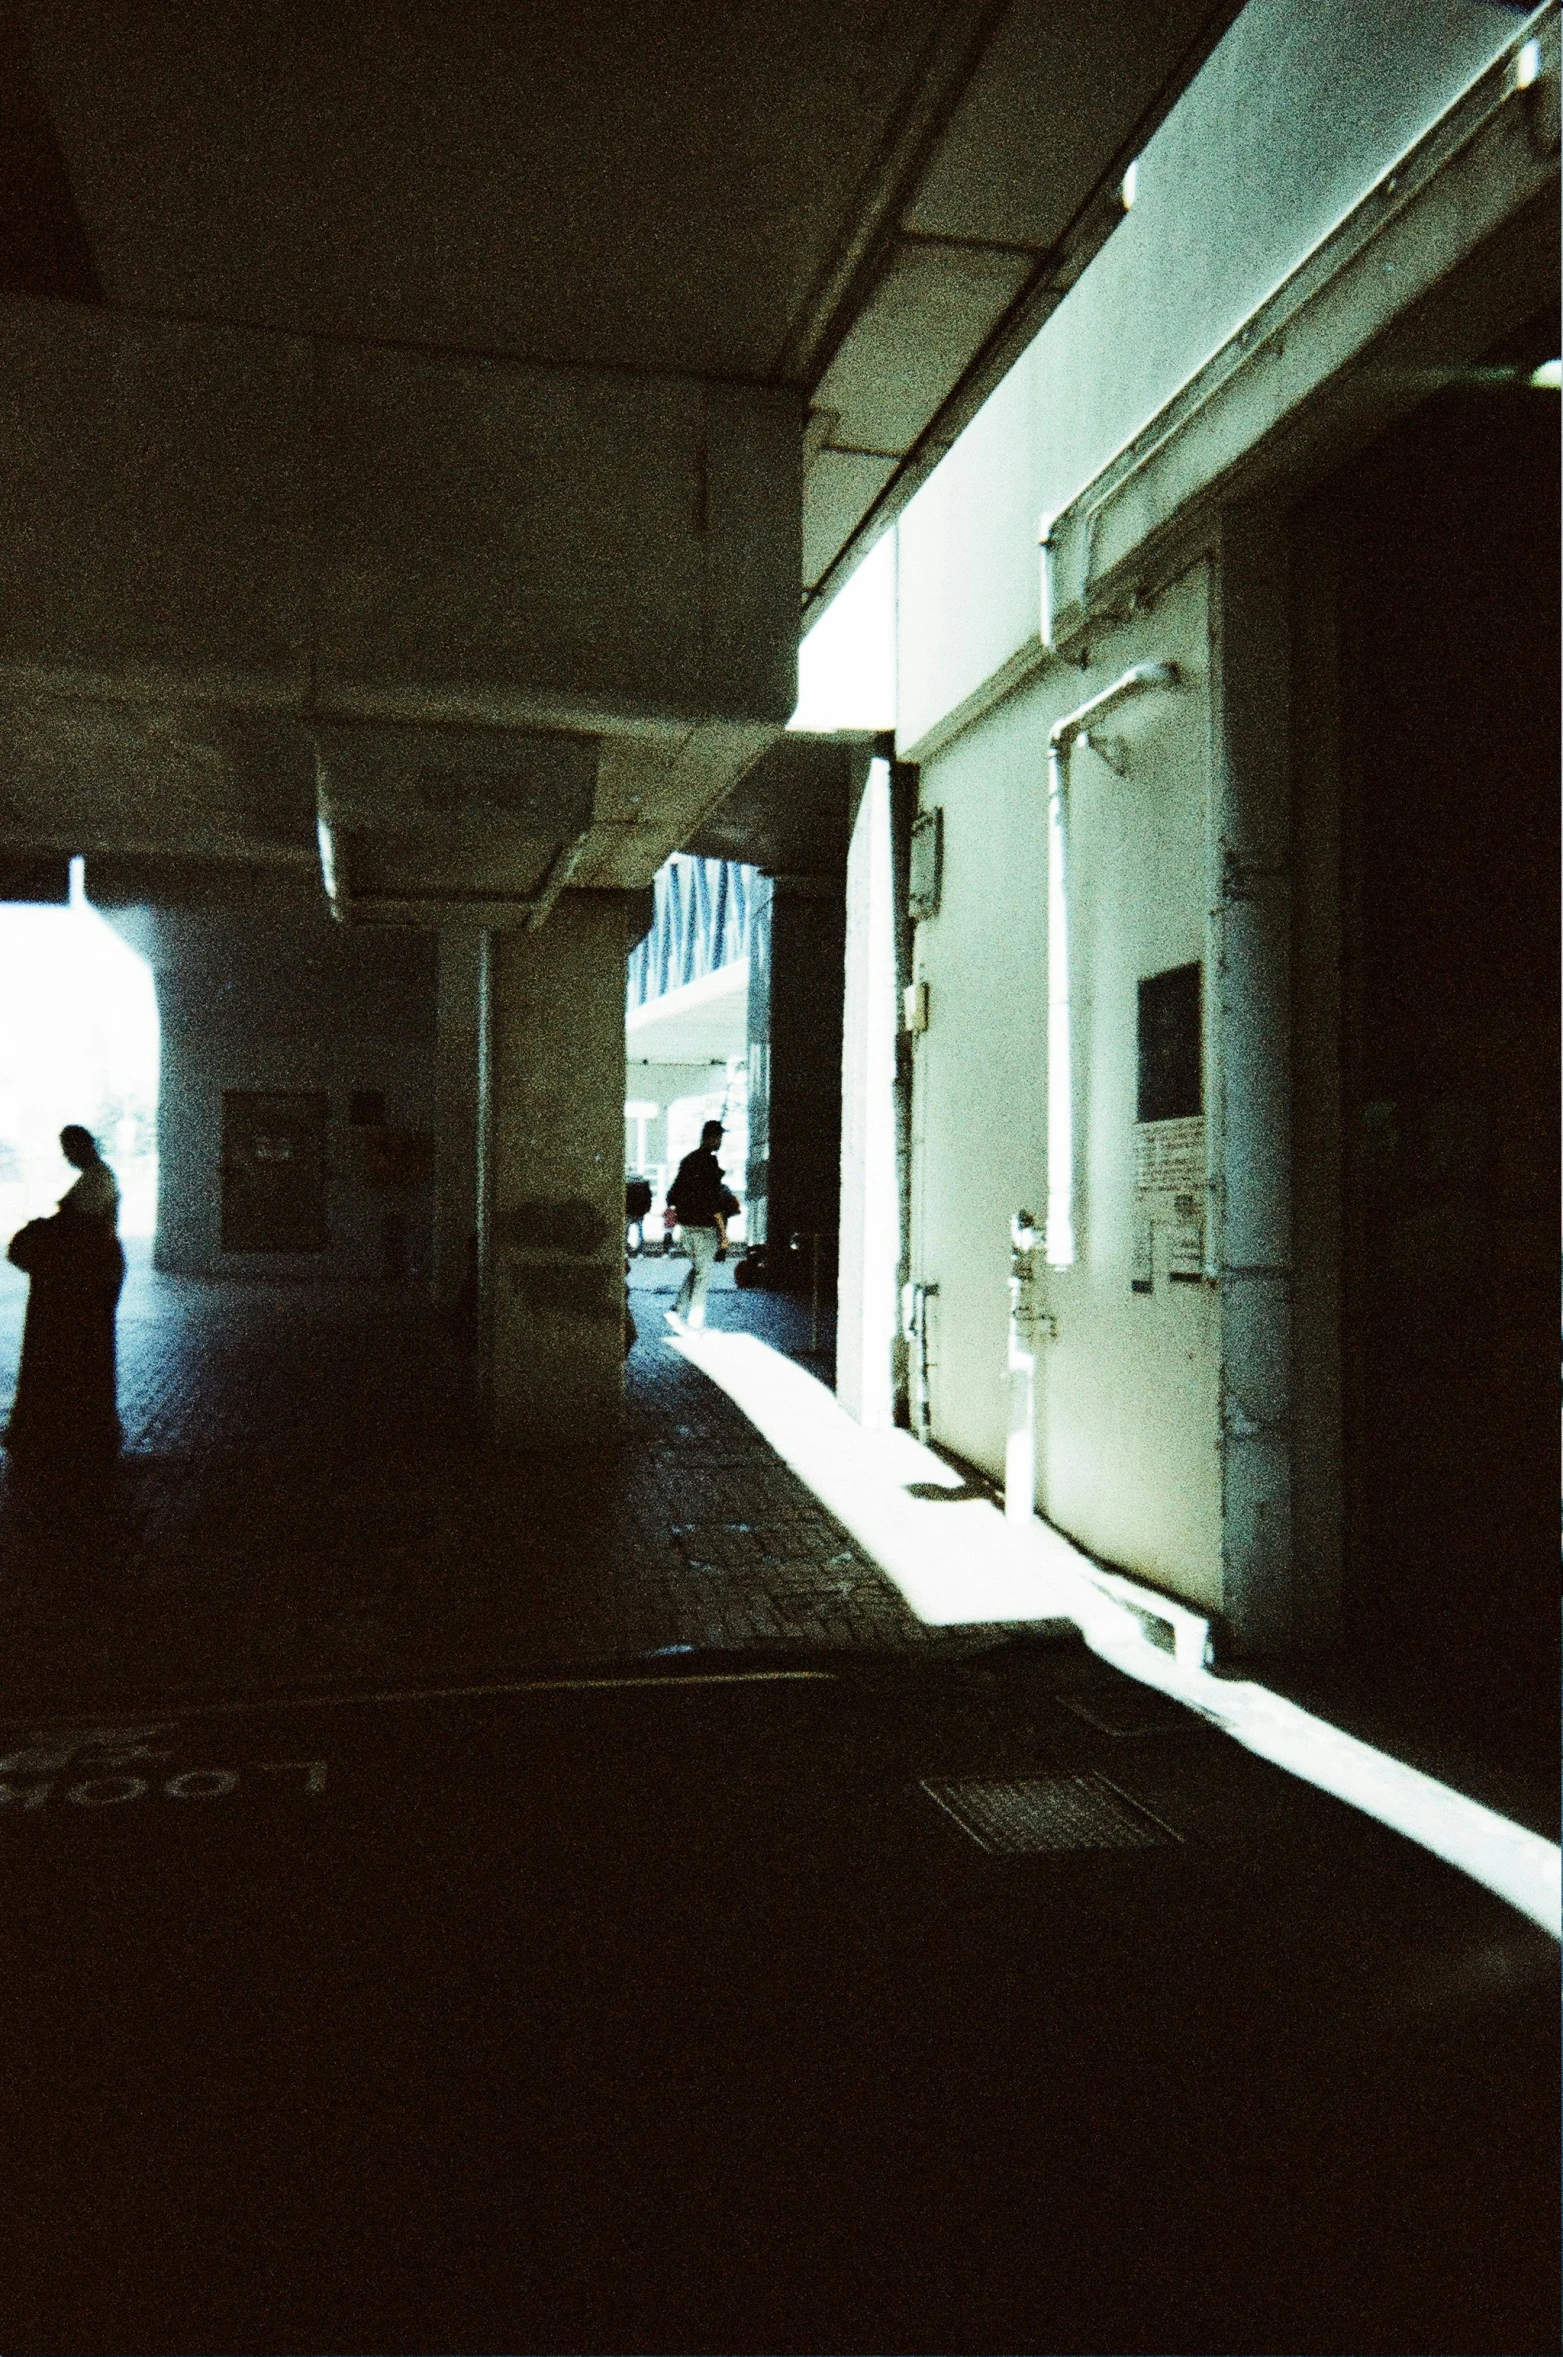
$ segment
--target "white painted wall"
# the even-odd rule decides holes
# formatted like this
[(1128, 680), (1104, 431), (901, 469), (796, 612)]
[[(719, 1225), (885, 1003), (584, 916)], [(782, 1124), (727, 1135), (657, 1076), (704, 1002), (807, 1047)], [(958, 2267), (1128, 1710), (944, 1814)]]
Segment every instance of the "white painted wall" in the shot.
[(1135, 207), (900, 520), (897, 740), (907, 756), (1038, 636), (1038, 530), (1040, 516), (1063, 507), (1154, 414), (1515, 34), (1514, 13), (1473, 0), (1252, 0), (1139, 161)]
[(1122, 779), (1090, 752), (1073, 760), (1068, 827), (1076, 1264), (1042, 1274), (1037, 1301), (1057, 1319), (1058, 1338), (1040, 1345), (1037, 1418), (1038, 1506), (1092, 1551), (1215, 1608), (1221, 1604), (1219, 1325), (1215, 1288), (1168, 1283), (1164, 1249), (1151, 1296), (1132, 1291), (1138, 980), (1206, 957), (1210, 796), (1207, 577), (1202, 566), (1137, 623), (1103, 642), (1087, 673), (1057, 664), (1007, 697), (922, 770), (921, 803), (944, 810), (945, 873), (939, 914), (918, 926), (916, 974), (930, 985), (930, 1030), (917, 1042), (914, 1129), (914, 1275), (940, 1289), (929, 1309), (933, 1437), (999, 1479), (1005, 1467), (1009, 1216), (1047, 1200), (1047, 734), (1054, 720), (1138, 661), (1176, 660), (1187, 685), (1125, 708), (1105, 726), (1128, 764)]
[[(921, 801), (945, 812), (944, 902), (919, 929), (915, 971), (929, 986), (930, 1028), (915, 1048), (913, 1276), (939, 1289), (929, 1311), (933, 1437), (998, 1478), (1005, 1465), (1008, 1226), (1015, 1209), (1042, 1210), (1047, 1196), (1047, 736), (1052, 723), (1136, 662), (1176, 662), (1182, 685), (1122, 708), (1103, 729), (1124, 748), (1123, 776), (1087, 750), (1072, 763), (1069, 905), (1076, 1261), (1041, 1276), (1038, 1301), (1058, 1328), (1040, 1347), (1036, 1440), (1039, 1507), (1090, 1551), (1225, 1615), (1236, 1642), (1256, 1649), (1297, 1641), (1299, 1572), (1287, 1533), (1289, 1198), (1286, 856), (1289, 749), (1283, 588), (1252, 549), (1234, 572), (1231, 518), (1204, 559), (1127, 621), (1097, 626), (1079, 668), (1039, 646), (1038, 518), (1075, 498), (1516, 35), (1514, 12), (1468, 0), (1255, 0), (1141, 161), (1134, 212), (902, 518), (897, 535), (898, 747), (922, 766)], [(1205, 1252), (1200, 1280), (1174, 1284), (1163, 1230), (1148, 1292), (1136, 1287), (1137, 984), (1198, 960), (1204, 981)], [(873, 916), (872, 860), (856, 847), (849, 891), (848, 1121), (869, 1119), (868, 1051), (857, 1037)], [(873, 1355), (845, 1224), (842, 1395), (853, 1405)], [(1217, 711), (1214, 651), (1225, 650)]]
[(843, 1039), (841, 1183), (837, 1392), (848, 1412), (870, 1429), (888, 1428), (893, 1420), (893, 1347), (898, 1323), (897, 1274), (899, 1213), (894, 1105), (896, 1009), (888, 767), (877, 760), (871, 764), (849, 848)]
[(1046, 995), (1047, 941), (1046, 766), (1037, 753), (1050, 717), (1035, 685), (1008, 699), (922, 772), (921, 803), (943, 808), (944, 868), (940, 912), (917, 927), (914, 972), (929, 988), (930, 1025), (914, 1046), (913, 1276), (940, 1289), (928, 1310), (933, 1431), (941, 1442), (997, 1477), (1003, 1472), (1006, 1422), (1006, 1334), (1010, 1215), (1021, 1206), (1038, 1212), (1046, 1194)]

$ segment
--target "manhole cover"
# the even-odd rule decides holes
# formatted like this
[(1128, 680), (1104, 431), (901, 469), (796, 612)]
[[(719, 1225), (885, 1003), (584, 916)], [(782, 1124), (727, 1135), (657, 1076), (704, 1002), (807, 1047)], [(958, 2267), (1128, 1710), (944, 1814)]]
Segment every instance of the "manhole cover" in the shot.
[(1160, 1846), (1182, 1838), (1101, 1774), (1086, 1772), (1013, 1779), (922, 1780), (922, 1787), (985, 1851), (1013, 1853)]
[(1060, 1693), (1057, 1698), (1063, 1707), (1098, 1732), (1121, 1738), (1166, 1731), (1188, 1732), (1199, 1724), (1187, 1708), (1154, 1692), (1120, 1697), (1086, 1696), (1073, 1693)]

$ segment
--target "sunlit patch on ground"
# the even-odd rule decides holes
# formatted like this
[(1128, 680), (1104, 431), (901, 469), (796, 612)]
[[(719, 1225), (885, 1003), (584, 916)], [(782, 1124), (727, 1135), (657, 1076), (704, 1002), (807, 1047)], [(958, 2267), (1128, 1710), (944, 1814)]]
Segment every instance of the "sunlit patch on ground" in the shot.
[[(0, 1455), (0, 1703), (265, 1690), (349, 1681), (484, 1680), (546, 1665), (635, 1660), (674, 1652), (931, 1655), (943, 1640), (725, 1396), (663, 1344), (660, 1296), (635, 1294), (647, 1337), (629, 1356), (623, 1432), (610, 1453), (505, 1455), (475, 1437), (469, 1364), (421, 1290), (410, 1285), (190, 1279), (152, 1271), (144, 1244), (133, 1245), (119, 1325), (124, 1457), (101, 1497), (34, 1499)], [(755, 1320), (779, 1343), (808, 1339), (807, 1304), (723, 1291), (718, 1314)], [(10, 1399), (26, 1289), (22, 1275), (0, 1262), (0, 1422)]]
[(919, 1618), (931, 1624), (1073, 1621), (1093, 1653), (1135, 1679), (1188, 1706), (1253, 1752), (1365, 1813), (1481, 1882), (1557, 1937), (1563, 1905), (1559, 1846), (1253, 1682), (1214, 1675), (1206, 1663), (1206, 1628), (1198, 1615), (1100, 1570), (1045, 1522), (1013, 1523), (984, 1497), (939, 1497), (962, 1489), (961, 1477), (904, 1431), (864, 1432), (812, 1376), (749, 1335), (709, 1332), (679, 1336), (676, 1347), (724, 1390), (896, 1585)]

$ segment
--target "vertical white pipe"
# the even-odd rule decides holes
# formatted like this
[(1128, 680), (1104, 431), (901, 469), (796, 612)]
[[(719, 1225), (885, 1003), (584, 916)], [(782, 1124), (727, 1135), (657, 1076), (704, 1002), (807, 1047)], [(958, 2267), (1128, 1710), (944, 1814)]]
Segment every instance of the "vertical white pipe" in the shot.
[(1036, 1322), (1033, 1292), (1036, 1233), (1030, 1212), (1021, 1211), (1012, 1218), (1008, 1337), (1008, 1422), (1005, 1465), (1005, 1514), (1010, 1521), (1029, 1522), (1035, 1513), (1036, 1468), (1035, 1425)]
[(1068, 747), (1055, 741), (1049, 747), (1048, 882), (1047, 1182), (1048, 1192), (1044, 1252), (1050, 1267), (1072, 1266), (1076, 1255), (1073, 1207), (1072, 1033), (1071, 1029), (1067, 854)]
[(1054, 723), (1049, 738), (1049, 1004), (1048, 1027), (1048, 1201), (1044, 1255), (1050, 1266), (1067, 1267), (1075, 1262), (1072, 1060), (1067, 842), (1069, 767), (1072, 751), (1093, 722), (1126, 701), (1149, 691), (1177, 687), (1180, 675), (1175, 662), (1148, 662), (1134, 665), (1109, 686)]

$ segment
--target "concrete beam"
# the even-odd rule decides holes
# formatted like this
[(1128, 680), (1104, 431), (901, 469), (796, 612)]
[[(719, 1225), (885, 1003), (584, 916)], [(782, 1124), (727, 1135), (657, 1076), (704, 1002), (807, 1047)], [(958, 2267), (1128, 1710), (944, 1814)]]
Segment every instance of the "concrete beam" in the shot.
[(293, 723), (250, 712), (97, 700), (54, 693), (0, 693), (0, 845), (25, 850), (230, 863), (293, 870), (319, 890), (313, 755), (306, 737)]
[[(270, 747), (292, 852), (301, 846), (292, 775), (319, 732), (328, 830), (367, 839), (370, 888), (440, 918), (527, 894), (557, 843), (509, 811), (506, 854), (419, 781), (453, 770), (452, 730), (489, 732), (482, 770), (515, 778), (571, 767), (579, 826), (595, 830), (579, 875), (586, 884), (639, 887), (779, 732), (796, 702), (801, 394), (672, 376), (503, 363), (125, 316), (63, 303), (0, 296), (0, 428), (8, 453), (7, 503), (0, 532), (0, 737), (20, 744), (38, 787), (0, 815), (5, 847), (252, 858), (276, 826), (234, 740), (238, 715), (294, 731)], [(582, 782), (604, 738), (616, 746), (600, 803)]]
[(510, 921), (524, 920), (536, 892), (561, 850), (586, 835), (594, 818), (598, 739), (564, 732), (373, 724), (321, 724), (314, 729), (321, 852), (327, 889), (337, 914), (346, 919), (438, 923), (465, 907), (510, 908)]
[(787, 731), (748, 771), (682, 847), (699, 856), (747, 862), (774, 876), (832, 876), (844, 882), (852, 820), (878, 739), (867, 733), (818, 734)]
[(801, 397), (765, 388), (420, 355), (118, 315), (93, 308), (0, 296), (0, 420), (8, 450), (8, 503), (0, 547), (0, 678), (34, 690), (267, 709), (326, 718), (583, 730), (691, 727), (710, 719), (783, 725), (795, 700)]
[(314, 703), (320, 713), (595, 731), (653, 720), (678, 726), (711, 717), (784, 723), (795, 699), (801, 401), (783, 391), (702, 384), (695, 379), (505, 365), (439, 356), (320, 346), (313, 446), (318, 473)]
[(0, 428), (7, 454), (7, 493), (0, 535), (0, 684), (27, 690), (238, 708), (301, 709), (308, 695), (311, 627), (312, 347), (300, 338), (126, 318), (101, 308), (0, 296)]
[(153, 908), (161, 912), (230, 909), (264, 917), (284, 913), (323, 915), (325, 911), (317, 874), (311, 868), (232, 857), (182, 857), (165, 854), (89, 854), (85, 863), (86, 896), (94, 906), (105, 909)]
[(69, 856), (48, 853), (11, 854), (0, 852), (0, 901), (66, 904), (69, 899)]

